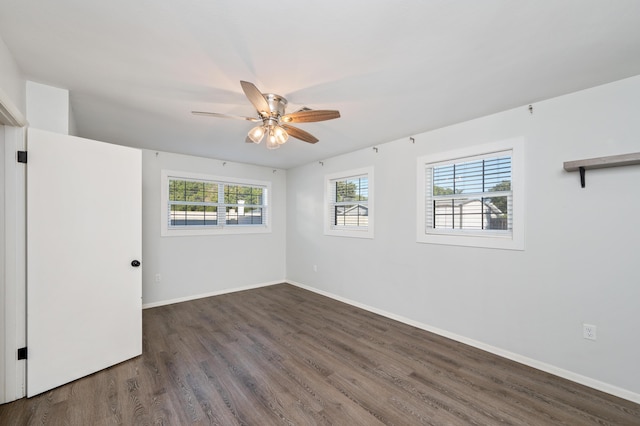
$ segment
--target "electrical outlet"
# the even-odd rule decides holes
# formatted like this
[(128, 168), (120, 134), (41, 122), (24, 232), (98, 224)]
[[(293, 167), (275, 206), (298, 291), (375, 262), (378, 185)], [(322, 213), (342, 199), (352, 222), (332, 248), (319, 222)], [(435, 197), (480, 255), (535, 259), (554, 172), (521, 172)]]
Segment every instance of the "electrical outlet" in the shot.
[(318, 268), (317, 269), (317, 265), (313, 265), (313, 271), (316, 272), (317, 272)]
[(596, 340), (597, 336), (597, 329), (595, 325), (587, 324), (583, 324), (583, 336), (585, 339), (592, 340)]
[(161, 275), (162, 274), (157, 273), (155, 276), (155, 282), (160, 282), (162, 278)]

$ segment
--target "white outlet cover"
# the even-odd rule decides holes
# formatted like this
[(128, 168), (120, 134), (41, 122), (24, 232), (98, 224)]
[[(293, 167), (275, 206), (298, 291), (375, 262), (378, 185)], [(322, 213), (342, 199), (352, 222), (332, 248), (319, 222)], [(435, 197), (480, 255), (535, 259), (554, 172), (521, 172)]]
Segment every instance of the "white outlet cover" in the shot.
[(597, 336), (597, 329), (595, 325), (587, 324), (583, 324), (583, 337), (586, 339), (592, 340), (596, 340)]

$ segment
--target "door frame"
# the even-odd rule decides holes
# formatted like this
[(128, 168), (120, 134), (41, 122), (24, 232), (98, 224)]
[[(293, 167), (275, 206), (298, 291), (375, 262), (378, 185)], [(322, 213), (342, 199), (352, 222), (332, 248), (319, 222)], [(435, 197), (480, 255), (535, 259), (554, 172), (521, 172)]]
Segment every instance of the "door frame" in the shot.
[(4, 276), (0, 277), (0, 292), (4, 292), (4, 317), (2, 322), (4, 329), (4, 341), (0, 341), (0, 348), (3, 352), (4, 361), (0, 368), (0, 377), (4, 378), (0, 383), (0, 404), (26, 397), (26, 360), (17, 360), (17, 349), (26, 346), (26, 166), (17, 162), (16, 152), (26, 150), (26, 127), (16, 127), (5, 125), (4, 130), (4, 214), (4, 227), (5, 233), (4, 246)]

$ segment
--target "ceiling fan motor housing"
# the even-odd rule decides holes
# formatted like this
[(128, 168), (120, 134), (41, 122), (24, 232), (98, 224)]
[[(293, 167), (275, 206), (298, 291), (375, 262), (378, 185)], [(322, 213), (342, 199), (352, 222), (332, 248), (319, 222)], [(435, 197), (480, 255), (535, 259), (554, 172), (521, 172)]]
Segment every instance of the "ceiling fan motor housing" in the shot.
[(287, 100), (283, 97), (275, 94), (268, 93), (263, 95), (266, 99), (270, 109), (270, 115), (262, 117), (265, 125), (275, 125), (279, 124), (279, 118), (285, 114), (285, 109), (287, 104)]

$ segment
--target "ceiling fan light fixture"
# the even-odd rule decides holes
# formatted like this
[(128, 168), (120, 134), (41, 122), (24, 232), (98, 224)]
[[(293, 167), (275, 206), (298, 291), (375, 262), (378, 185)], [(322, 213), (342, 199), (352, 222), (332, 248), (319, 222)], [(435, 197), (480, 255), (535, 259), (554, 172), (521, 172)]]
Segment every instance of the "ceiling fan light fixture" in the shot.
[(280, 145), (286, 143), (289, 137), (288, 133), (285, 130), (285, 129), (280, 126), (275, 126), (273, 132), (276, 142)]
[(257, 126), (253, 128), (249, 131), (248, 136), (253, 143), (258, 144), (262, 141), (266, 131), (265, 127), (261, 125), (262, 126)]
[(276, 139), (275, 135), (270, 134), (267, 138), (267, 149), (276, 149), (280, 148), (280, 144), (276, 141)]
[(270, 127), (268, 137), (267, 135), (266, 143), (266, 147), (269, 149), (276, 149), (280, 147), (280, 145), (277, 140), (277, 138), (273, 129), (273, 127)]

